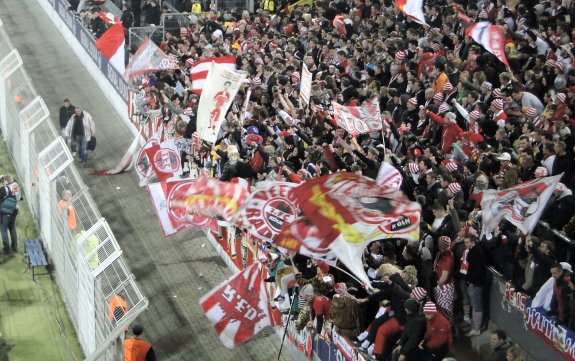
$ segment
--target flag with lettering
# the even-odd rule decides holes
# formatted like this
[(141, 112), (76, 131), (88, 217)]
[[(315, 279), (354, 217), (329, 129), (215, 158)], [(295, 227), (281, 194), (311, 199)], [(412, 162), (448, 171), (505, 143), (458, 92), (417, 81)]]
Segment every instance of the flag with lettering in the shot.
[(299, 214), (299, 210), (291, 191), (296, 185), (295, 183), (283, 182), (260, 182), (243, 205), (241, 209), (234, 217), (234, 222), (251, 231), (251, 235), (256, 238), (265, 242), (273, 242), (277, 238), (285, 224), (291, 224)]
[(501, 25), (493, 25), (487, 21), (483, 21), (470, 26), (465, 30), (465, 34), (473, 39), (488, 51), (494, 55), (504, 64), (508, 67), (508, 63), (504, 52), (505, 30)]
[(334, 120), (336, 121), (337, 125), (354, 135), (381, 131), (383, 128), (381, 113), (377, 102), (365, 102), (360, 106), (344, 106), (334, 101), (332, 103)]
[(178, 68), (177, 64), (156, 45), (150, 39), (146, 38), (135, 53), (131, 58), (124, 74), (124, 78), (128, 81), (132, 81), (137, 77), (144, 74), (157, 71), (164, 70), (176, 69)]
[(186, 198), (191, 187), (194, 183), (196, 179), (188, 179), (184, 180), (178, 180), (149, 184), (147, 187), (154, 210), (159, 222), (166, 237), (191, 227), (195, 227), (201, 229), (208, 229), (217, 232), (218, 228), (217, 221), (214, 219), (198, 216), (188, 211), (183, 205)]
[(372, 179), (354, 174), (342, 172), (324, 176), (299, 185), (293, 192), (303, 214), (310, 222), (318, 228), (323, 239), (339, 259), (360, 279), (365, 282), (369, 282), (362, 265), (361, 257), (363, 250), (369, 242), (377, 239), (393, 237), (416, 241), (419, 237), (419, 225), (421, 213), (421, 206), (416, 202), (412, 202), (400, 191), (387, 187), (381, 187)]
[(268, 301), (262, 275), (257, 262), (222, 283), (200, 299), (200, 305), (223, 344), (229, 348), (236, 348), (253, 337), (265, 328), (273, 325)]
[(481, 205), (482, 227), (482, 235), (493, 232), (498, 226), (502, 219), (505, 219), (522, 231), (525, 234), (530, 234), (535, 227), (551, 196), (563, 174), (554, 176), (539, 178), (531, 181), (522, 183), (510, 188), (502, 190), (496, 190), (490, 189), (483, 192)]
[(141, 187), (145, 186), (151, 177), (155, 176), (159, 181), (171, 179), (169, 178), (180, 176), (182, 172), (180, 153), (175, 144), (174, 140), (165, 140), (163, 129), (160, 129), (154, 134), (134, 156), (134, 166), (140, 179), (139, 183)]
[(302, 72), (300, 86), (300, 96), (304, 103), (305, 102), (308, 106), (311, 95), (312, 78), (312, 74), (309, 70), (305, 63), (304, 63), (302, 67)]

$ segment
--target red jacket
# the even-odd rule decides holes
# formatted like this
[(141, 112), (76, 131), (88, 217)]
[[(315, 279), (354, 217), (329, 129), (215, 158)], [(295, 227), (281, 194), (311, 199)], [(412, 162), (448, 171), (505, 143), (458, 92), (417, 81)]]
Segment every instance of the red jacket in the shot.
[(433, 121), (440, 125), (443, 128), (442, 133), (442, 137), (441, 152), (444, 154), (450, 153), (452, 149), (452, 144), (456, 142), (462, 135), (463, 131), (456, 123), (452, 123), (446, 124), (445, 119), (441, 116), (431, 111), (427, 111), (427, 113)]
[(436, 350), (447, 344), (447, 345), (451, 345), (452, 341), (452, 336), (451, 327), (449, 322), (446, 317), (442, 315), (438, 310), (434, 316), (431, 320), (427, 320), (427, 325), (425, 335), (424, 334), (425, 346), (429, 349)]

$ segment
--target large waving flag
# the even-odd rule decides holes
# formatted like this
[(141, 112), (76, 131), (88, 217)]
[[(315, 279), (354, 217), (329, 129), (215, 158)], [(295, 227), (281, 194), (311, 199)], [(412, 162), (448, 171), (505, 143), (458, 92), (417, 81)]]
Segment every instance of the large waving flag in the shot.
[(144, 74), (161, 70), (177, 69), (178, 67), (162, 50), (149, 39), (145, 39), (131, 59), (124, 73), (124, 78), (128, 81), (133, 81), (138, 76)]
[(217, 63), (211, 63), (211, 69), (208, 74), (199, 102), (197, 118), (197, 131), (201, 140), (211, 143), (215, 143), (227, 111), (231, 105), (246, 75), (242, 73), (238, 73), (228, 70), (228, 66)]
[(424, 12), (423, 7), (423, 0), (396, 0), (396, 7), (402, 12), (406, 15), (412, 18), (417, 22), (423, 25), (426, 25)]
[(207, 228), (216, 232), (218, 228), (216, 220), (191, 214), (187, 210), (183, 205), (188, 194), (195, 181), (194, 179), (188, 179), (184, 180), (179, 180), (150, 184), (147, 187), (156, 215), (162, 228), (163, 232), (166, 237), (191, 227), (203, 229)]
[(215, 218), (220, 217), (227, 221), (231, 221), (240, 208), (247, 199), (249, 195), (248, 191), (245, 187), (238, 183), (222, 182), (214, 178), (204, 177), (200, 177), (189, 189), (183, 205), (186, 207), (188, 213), (210, 218)]
[(120, 22), (118, 22), (108, 28), (100, 38), (96, 41), (95, 46), (109, 62), (120, 74), (124, 74), (125, 70), (125, 52), (124, 48), (125, 42), (124, 28)]
[(165, 140), (163, 136), (163, 130), (158, 130), (144, 145), (134, 156), (134, 165), (140, 179), (140, 187), (145, 186), (150, 178), (155, 175), (158, 180), (163, 181), (181, 175), (182, 173), (180, 153), (173, 139)]
[(226, 56), (224, 57), (215, 57), (203, 59), (194, 63), (194, 65), (191, 69), (190, 76), (191, 74), (192, 88), (193, 92), (199, 95), (201, 94), (206, 82), (208, 74), (211, 68), (212, 63), (221, 64), (223, 68), (228, 70), (232, 72), (236, 70), (236, 60), (235, 56)]
[(511, 188), (502, 190), (484, 190), (481, 204), (482, 226), (482, 235), (489, 233), (497, 228), (502, 219), (505, 219), (517, 227), (525, 234), (530, 234), (536, 225), (562, 175), (541, 178), (519, 184)]
[(489, 22), (483, 21), (469, 26), (465, 31), (466, 35), (472, 38), (481, 45), (488, 51), (495, 55), (502, 63), (508, 66), (508, 63), (504, 51), (504, 28), (499, 25), (493, 25)]
[(383, 128), (383, 124), (378, 102), (365, 102), (360, 106), (345, 106), (333, 101), (332, 103), (334, 118), (338, 125), (353, 135), (381, 131)]
[(268, 301), (262, 275), (257, 262), (225, 281), (200, 299), (200, 305), (213, 326), (221, 341), (227, 348), (235, 348), (256, 335), (263, 329), (273, 325)]
[(240, 224), (245, 228), (250, 230), (252, 236), (265, 242), (275, 242), (285, 224), (291, 224), (299, 214), (299, 209), (295, 200), (291, 192), (297, 185), (295, 183), (281, 182), (262, 182), (257, 185), (257, 189), (251, 193), (249, 197), (240, 210), (234, 217), (235, 223)]
[(419, 226), (421, 207), (418, 203), (409, 201), (403, 193), (394, 189), (381, 187), (374, 180), (351, 173), (336, 173), (312, 180), (298, 186), (293, 192), (305, 217), (318, 228), (323, 239), (323, 247), (327, 244), (335, 254), (359, 279), (368, 284), (369, 280), (363, 268), (361, 258), (363, 250), (368, 243), (377, 239), (393, 237), (411, 240), (419, 240)]

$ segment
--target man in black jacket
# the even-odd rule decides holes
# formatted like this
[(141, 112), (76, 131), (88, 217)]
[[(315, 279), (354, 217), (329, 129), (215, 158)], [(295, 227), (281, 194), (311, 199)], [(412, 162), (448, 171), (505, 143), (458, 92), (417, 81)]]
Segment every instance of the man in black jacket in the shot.
[[(60, 109), (59, 117), (59, 121), (61, 130), (61, 133), (64, 137), (64, 129), (65, 129), (67, 125), (69, 120), (71, 119), (74, 114), (75, 110), (75, 106), (72, 105), (69, 99), (64, 99), (63, 105)], [(75, 155), (76, 151), (75, 142), (71, 142), (71, 146), (73, 154)]]
[(407, 315), (407, 322), (403, 331), (397, 347), (394, 350), (393, 360), (402, 361), (412, 361), (419, 360), (421, 355), (418, 351), (418, 346), (424, 337), (426, 329), (426, 320), (423, 314), (419, 313), (420, 305), (415, 299), (407, 299), (404, 304), (405, 311)]
[(464, 238), (466, 250), (463, 256), (463, 260), (461, 265), (460, 272), (464, 277), (469, 304), (464, 306), (464, 311), (467, 316), (470, 305), (472, 313), (471, 321), (472, 329), (467, 335), (468, 337), (480, 335), (483, 322), (483, 288), (486, 284), (487, 280), (486, 262), (486, 258), (482, 248), (478, 243), (477, 237), (468, 233)]

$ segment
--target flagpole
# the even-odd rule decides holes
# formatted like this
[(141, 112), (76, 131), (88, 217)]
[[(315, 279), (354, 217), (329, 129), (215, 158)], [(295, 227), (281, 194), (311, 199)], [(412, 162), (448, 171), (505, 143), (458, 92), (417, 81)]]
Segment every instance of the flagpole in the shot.
[(298, 290), (296, 287), (291, 301), (287, 319), (286, 324), (284, 328), (284, 332), (280, 346), (279, 352), (278, 354), (277, 361), (280, 361), (280, 359), (287, 332), (287, 328), (289, 325), (290, 320), (294, 302), (298, 297)]

